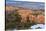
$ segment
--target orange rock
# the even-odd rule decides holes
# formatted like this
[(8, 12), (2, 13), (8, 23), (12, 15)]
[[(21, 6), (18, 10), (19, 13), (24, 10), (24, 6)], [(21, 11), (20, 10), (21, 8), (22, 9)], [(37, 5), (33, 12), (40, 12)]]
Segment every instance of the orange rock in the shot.
[(31, 22), (35, 22), (36, 18), (35, 16), (31, 15), (29, 15), (29, 19)]
[(45, 23), (44, 20), (45, 22), (45, 17), (41, 15), (38, 15), (37, 18), (39, 23)]
[(32, 20), (34, 21), (36, 17), (34, 16), (32, 16)]
[(20, 14), (22, 18), (21, 22), (27, 22), (27, 17), (32, 14), (32, 11), (30, 10), (20, 9), (22, 10), (18, 10), (19, 14), (19, 16)]

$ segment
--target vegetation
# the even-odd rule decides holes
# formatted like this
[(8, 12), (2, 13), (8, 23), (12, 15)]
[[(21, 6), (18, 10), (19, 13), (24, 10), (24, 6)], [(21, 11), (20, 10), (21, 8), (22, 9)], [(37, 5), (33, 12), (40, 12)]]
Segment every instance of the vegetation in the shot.
[[(27, 29), (35, 23), (31, 23), (28, 16), (27, 17), (27, 23), (21, 23), (21, 19), (22, 19), (20, 15), (18, 13), (16, 9), (13, 13), (8, 13), (10, 14), (5, 13), (7, 14), (6, 17), (6, 29), (14, 29), (15, 28), (19, 30), (20, 29)], [(14, 12), (15, 12), (15, 13), (14, 14)]]
[[(31, 26), (35, 24), (37, 24), (37, 21), (32, 23), (30, 22), (30, 20), (29, 20), (29, 16), (26, 17), (27, 18), (27, 22), (26, 23), (23, 23), (21, 21), (22, 19), (21, 15), (19, 15), (19, 13), (17, 12), (18, 10), (13, 10), (12, 13), (8, 13), (6, 12), (6, 29), (14, 29), (14, 28), (18, 30), (20, 30), (20, 29), (28, 29)], [(32, 15), (35, 15), (36, 17), (41, 14), (39, 12), (32, 13)], [(42, 13), (41, 13), (42, 14)], [(32, 20), (31, 20), (32, 21)], [(39, 28), (39, 27), (38, 28)]]
[(11, 13), (13, 14), (9, 13), (6, 17), (6, 29), (12, 29), (16, 28), (16, 26), (20, 23), (21, 19), (21, 16), (16, 12), (18, 11), (14, 11), (17, 13)]

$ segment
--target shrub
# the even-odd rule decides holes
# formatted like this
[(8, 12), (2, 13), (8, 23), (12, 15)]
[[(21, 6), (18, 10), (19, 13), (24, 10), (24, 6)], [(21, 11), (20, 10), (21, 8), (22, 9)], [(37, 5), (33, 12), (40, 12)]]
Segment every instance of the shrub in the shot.
[(17, 25), (20, 24), (21, 20), (21, 16), (19, 15), (17, 11), (14, 11), (17, 13), (10, 13), (7, 15), (6, 16), (6, 29), (12, 29), (16, 28)]

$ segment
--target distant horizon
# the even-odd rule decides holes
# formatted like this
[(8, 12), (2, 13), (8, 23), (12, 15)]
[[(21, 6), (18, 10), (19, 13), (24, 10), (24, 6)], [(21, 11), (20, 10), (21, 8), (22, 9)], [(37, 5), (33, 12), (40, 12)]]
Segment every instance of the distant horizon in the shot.
[(10, 5), (20, 7), (32, 8), (35, 9), (44, 9), (45, 5), (45, 3), (43, 2), (34, 2), (22, 1), (9, 1), (7, 2), (6, 0), (6, 5)]
[(44, 0), (5, 0), (8, 1), (24, 1), (35, 2), (44, 2)]

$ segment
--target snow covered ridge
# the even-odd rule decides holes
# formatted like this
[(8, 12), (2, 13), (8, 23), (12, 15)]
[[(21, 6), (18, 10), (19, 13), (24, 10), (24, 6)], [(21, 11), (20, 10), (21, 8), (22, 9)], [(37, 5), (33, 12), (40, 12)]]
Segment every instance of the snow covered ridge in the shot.
[(36, 24), (38, 25), (34, 25), (29, 28), (33, 29), (44, 29), (45, 27), (45, 25), (43, 24)]
[[(45, 28), (45, 24), (37, 24), (32, 26), (28, 29), (26, 30), (37, 29), (44, 29)], [(15, 31), (16, 31), (16, 29), (12, 30)]]

